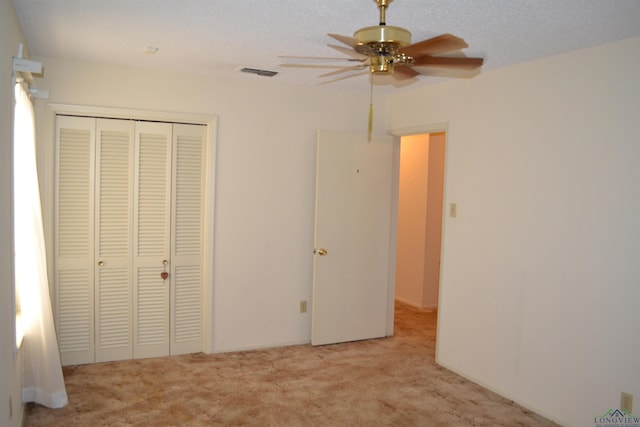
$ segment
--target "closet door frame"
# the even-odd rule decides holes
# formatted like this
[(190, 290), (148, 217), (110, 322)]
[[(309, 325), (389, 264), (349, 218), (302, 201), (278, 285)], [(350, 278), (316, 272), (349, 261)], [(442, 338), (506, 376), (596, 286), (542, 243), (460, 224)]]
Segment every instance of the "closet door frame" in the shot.
[[(45, 237), (47, 244), (49, 275), (54, 278), (55, 206), (55, 160), (56, 115), (72, 115), (76, 116), (155, 121), (202, 125), (206, 126), (206, 158), (204, 164), (204, 179), (205, 183), (203, 203), (203, 261), (202, 265), (203, 289), (202, 324), (203, 337), (202, 348), (204, 353), (214, 353), (213, 342), (213, 264), (205, 261), (214, 259), (215, 174), (217, 137), (217, 119), (215, 115), (129, 109), (51, 103), (46, 105), (44, 115), (45, 120), (40, 122), (37, 130), (43, 141), (49, 141), (38, 148), (38, 159), (43, 166), (41, 181), (47, 183), (42, 186), (45, 229)], [(51, 296), (55, 296), (55, 289), (51, 289)]]

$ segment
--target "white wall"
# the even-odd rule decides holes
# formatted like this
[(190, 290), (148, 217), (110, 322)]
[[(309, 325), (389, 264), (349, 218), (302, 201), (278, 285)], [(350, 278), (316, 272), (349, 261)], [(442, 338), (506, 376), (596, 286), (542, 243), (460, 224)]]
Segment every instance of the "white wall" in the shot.
[(401, 137), (400, 153), (397, 241), (396, 264), (396, 299), (414, 306), (422, 308), (424, 289), (425, 263), (425, 245), (429, 164), (429, 134), (424, 134)]
[(445, 136), (443, 132), (429, 134), (428, 176), (427, 187), (427, 204), (424, 246), (424, 279), (422, 303), (422, 308), (437, 308), (439, 291), (442, 223), (443, 213), (443, 198), (445, 147)]
[(481, 74), (472, 80), (449, 82), (391, 96), (386, 109), (392, 130), (448, 122), (445, 203), (458, 203), (457, 218), (446, 217), (439, 312), (437, 362), (565, 425), (592, 425), (594, 417), (618, 406), (621, 390), (640, 396), (640, 341), (637, 337), (640, 294), (640, 141), (638, 130), (640, 107), (640, 37)]
[[(11, 150), (13, 134), (13, 110), (12, 57), (17, 55), (18, 43), (24, 43), (22, 32), (17, 20), (11, 0), (0, 0), (0, 243), (0, 313), (0, 426), (20, 426), (23, 410), (21, 399), (20, 359), (14, 356), (14, 313), (12, 283), (13, 249), (11, 243), (11, 230), (12, 226), (11, 215)], [(12, 402), (11, 412), (9, 406), (10, 398)]]
[(437, 308), (438, 302), (442, 214), (445, 142), (445, 133), (437, 133), (402, 136), (400, 143), (400, 160), (396, 268), (396, 299), (419, 308)]
[[(218, 115), (215, 226), (214, 284), (213, 342), (215, 351), (226, 351), (309, 342), (310, 316), (299, 312), (299, 300), (311, 300), (315, 175), (316, 132), (319, 128), (366, 132), (369, 95), (333, 92), (327, 86), (310, 88), (287, 87), (278, 83), (278, 79), (239, 74), (234, 78), (206, 75), (166, 74), (147, 69), (129, 69), (110, 65), (76, 62), (50, 58), (40, 58), (45, 66), (45, 78), (37, 82), (40, 89), (50, 89), (50, 103), (89, 105), (105, 107), (154, 110)], [(49, 182), (53, 184), (52, 167), (50, 162)], [(39, 144), (54, 144), (50, 139)], [(43, 123), (41, 105), (39, 119)]]

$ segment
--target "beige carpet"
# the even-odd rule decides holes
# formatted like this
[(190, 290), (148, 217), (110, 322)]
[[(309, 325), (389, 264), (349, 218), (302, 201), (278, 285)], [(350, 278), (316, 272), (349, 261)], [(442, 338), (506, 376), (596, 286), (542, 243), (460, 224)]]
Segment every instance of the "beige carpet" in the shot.
[(436, 315), (397, 303), (395, 337), (313, 348), (307, 345), (215, 355), (200, 354), (69, 367), (64, 369), (70, 404), (63, 409), (53, 410), (31, 404), (27, 408), (25, 426), (189, 426), (244, 425), (267, 426), (531, 426), (555, 425), (545, 419), (436, 365), (434, 361)]

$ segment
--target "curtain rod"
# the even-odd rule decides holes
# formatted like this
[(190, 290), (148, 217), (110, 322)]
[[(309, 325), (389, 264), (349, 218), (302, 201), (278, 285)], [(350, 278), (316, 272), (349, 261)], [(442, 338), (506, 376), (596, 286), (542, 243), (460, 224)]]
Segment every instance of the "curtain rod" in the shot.
[(45, 99), (49, 99), (49, 91), (38, 90), (33, 81), (33, 77), (32, 73), (41, 74), (42, 72), (42, 63), (37, 61), (30, 60), (23, 58), (23, 54), (24, 48), (23, 44), (19, 44), (17, 57), (13, 57), (13, 71), (17, 80), (19, 74), (28, 85), (29, 91), (34, 98)]

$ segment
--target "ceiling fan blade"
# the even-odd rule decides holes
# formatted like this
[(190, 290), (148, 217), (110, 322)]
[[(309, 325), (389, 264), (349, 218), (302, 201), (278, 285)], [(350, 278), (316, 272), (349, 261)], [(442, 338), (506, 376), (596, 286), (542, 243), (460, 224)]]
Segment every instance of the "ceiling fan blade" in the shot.
[(363, 64), (361, 65), (348, 67), (344, 67), (337, 70), (326, 73), (318, 76), (319, 77), (326, 77), (334, 75), (337, 75), (342, 73), (356, 70), (360, 70), (366, 67), (368, 67), (368, 65)]
[(368, 59), (368, 56), (360, 54), (351, 48), (344, 47), (336, 45), (330, 44), (328, 44), (328, 46), (346, 55), (352, 57), (348, 60), (354, 60), (358, 61), (363, 62)]
[(453, 68), (469, 70), (477, 69), (483, 65), (484, 58), (456, 57), (442, 57), (430, 56), (420, 56), (414, 59), (414, 66), (441, 67)]
[(371, 73), (367, 70), (368, 71), (356, 73), (346, 76), (334, 79), (320, 83), (319, 84), (319, 85), (323, 85), (335, 82), (349, 78), (354, 77), (360, 76), (362, 75), (369, 74)]
[(467, 43), (463, 39), (447, 33), (429, 39), (414, 43), (410, 45), (400, 49), (399, 53), (414, 57), (421, 55), (429, 55), (447, 52), (455, 50), (459, 50), (468, 47)]
[[(280, 67), (291, 68), (307, 68), (334, 69), (341, 69), (346, 68), (342, 65), (331, 65), (309, 64), (279, 64)], [(362, 66), (356, 66), (359, 68)]]
[(420, 73), (408, 66), (397, 66), (394, 70), (392, 76), (397, 80), (404, 80), (412, 78), (420, 74)]
[[(300, 56), (279, 56), (279, 58), (290, 59), (300, 59), (309, 60), (332, 61), (344, 61), (357, 62), (361, 61), (360, 59), (340, 57), (320, 57)], [(366, 56), (364, 59), (367, 60)]]
[(328, 35), (336, 40), (337, 40), (353, 48), (356, 44), (356, 40), (352, 37), (329, 33)]

